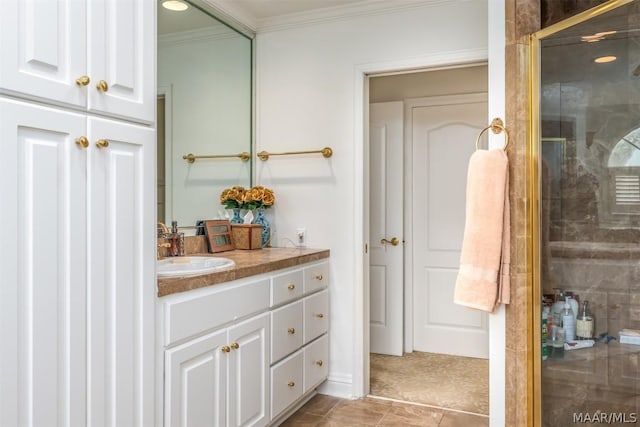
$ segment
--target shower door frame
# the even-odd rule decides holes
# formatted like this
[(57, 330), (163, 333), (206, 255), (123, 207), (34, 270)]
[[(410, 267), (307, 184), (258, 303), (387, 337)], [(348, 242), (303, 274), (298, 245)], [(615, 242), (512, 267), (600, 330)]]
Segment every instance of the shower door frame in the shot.
[(528, 206), (527, 234), (530, 238), (527, 247), (527, 257), (528, 287), (532, 292), (530, 306), (532, 311), (528, 321), (527, 330), (532, 332), (530, 346), (533, 350), (533, 360), (528, 365), (530, 384), (533, 384), (533, 426), (538, 427), (542, 426), (542, 397), (541, 370), (542, 350), (540, 344), (542, 339), (541, 332), (541, 301), (542, 297), (540, 276), (541, 270), (541, 229), (540, 222), (541, 178), (539, 161), (541, 146), (541, 135), (540, 128), (541, 122), (540, 105), (541, 76), (540, 69), (541, 61), (540, 54), (541, 40), (556, 33), (638, 0), (611, 0), (606, 3), (587, 10), (543, 29), (530, 35), (528, 40), (530, 72), (530, 92), (529, 97), (530, 107), (527, 190)]

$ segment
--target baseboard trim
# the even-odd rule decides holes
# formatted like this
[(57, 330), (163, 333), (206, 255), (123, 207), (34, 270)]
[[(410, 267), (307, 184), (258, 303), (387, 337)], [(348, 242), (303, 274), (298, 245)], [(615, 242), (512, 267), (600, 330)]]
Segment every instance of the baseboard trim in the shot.
[(319, 393), (336, 397), (348, 399), (355, 399), (353, 389), (353, 383), (351, 375), (345, 375), (343, 376), (330, 376), (324, 383), (319, 386), (317, 390)]

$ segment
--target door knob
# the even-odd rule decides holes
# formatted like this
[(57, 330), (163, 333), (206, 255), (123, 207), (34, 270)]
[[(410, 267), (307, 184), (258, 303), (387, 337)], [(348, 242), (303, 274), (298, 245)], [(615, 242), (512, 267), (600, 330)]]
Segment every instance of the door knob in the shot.
[(381, 239), (381, 243), (384, 244), (389, 243), (394, 246), (397, 246), (399, 243), (399, 239), (396, 237), (394, 237), (389, 240), (388, 240), (385, 238)]

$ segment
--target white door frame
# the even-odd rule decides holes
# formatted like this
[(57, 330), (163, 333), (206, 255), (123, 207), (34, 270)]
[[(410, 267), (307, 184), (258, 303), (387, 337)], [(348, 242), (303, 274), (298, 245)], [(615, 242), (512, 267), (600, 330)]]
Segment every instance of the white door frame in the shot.
[[(356, 66), (354, 74), (355, 94), (354, 107), (355, 127), (354, 168), (355, 172), (354, 193), (355, 206), (354, 215), (354, 223), (364, 225), (354, 229), (355, 246), (363, 249), (355, 255), (354, 272), (355, 281), (354, 288), (354, 366), (352, 382), (354, 397), (363, 397), (369, 393), (369, 306), (370, 302), (368, 290), (368, 255), (365, 251), (369, 241), (368, 228), (368, 218), (364, 207), (369, 205), (368, 188), (368, 140), (368, 130), (369, 76), (375, 74), (407, 72), (419, 69), (424, 70), (431, 70), (483, 63), (487, 63), (489, 55), (487, 49), (476, 49), (445, 53), (424, 57), (379, 63), (361, 64)], [(497, 344), (490, 353), (490, 372), (494, 376), (494, 369), (504, 371), (504, 338), (505, 327), (504, 320), (504, 309), (498, 311), (497, 320), (490, 320), (490, 336), (495, 335), (502, 338), (503, 345), (499, 347), (500, 339), (494, 341), (490, 340), (490, 345)], [(501, 425), (493, 422), (494, 416), (499, 420), (504, 420), (504, 372), (494, 381), (490, 381), (490, 396), (491, 426)], [(500, 112), (493, 108), (489, 94), (489, 115), (500, 115), (504, 117), (504, 99)], [(504, 12), (498, 16), (496, 21), (504, 25)], [(411, 253), (406, 253), (405, 270), (411, 257)], [(412, 229), (405, 229), (407, 237)], [(491, 364), (494, 358), (499, 365)]]

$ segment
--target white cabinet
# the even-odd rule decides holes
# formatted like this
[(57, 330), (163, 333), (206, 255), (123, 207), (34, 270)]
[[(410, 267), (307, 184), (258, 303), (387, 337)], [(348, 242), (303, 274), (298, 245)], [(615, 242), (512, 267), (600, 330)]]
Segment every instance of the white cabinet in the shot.
[[(150, 190), (154, 185), (155, 132), (149, 128), (86, 116), (29, 103), (0, 98), (0, 141), (3, 154), (0, 158), (0, 196), (3, 202), (0, 219), (6, 231), (0, 251), (0, 272), (2, 279), (0, 305), (0, 339), (3, 343), (0, 353), (0, 425), (51, 425), (53, 420), (60, 424), (79, 425), (153, 425), (154, 275), (154, 232), (154, 205)], [(87, 137), (87, 148), (77, 141), (80, 137)], [(100, 139), (107, 141), (102, 149), (94, 143)]]
[(227, 329), (223, 329), (192, 340), (166, 351), (165, 364), (165, 426), (224, 426), (265, 425), (269, 422), (267, 377), (269, 370), (267, 347), (269, 343), (269, 323), (268, 312)]
[(149, 123), (155, 121), (155, 83), (154, 79), (155, 53), (155, 0), (64, 0), (46, 1), (24, 0), (3, 0), (0, 18), (0, 50), (3, 54), (0, 63), (0, 92), (41, 100), (45, 102), (75, 107), (102, 114)]
[[(0, 15), (0, 196), (0, 220), (5, 231), (0, 251), (0, 425), (155, 426), (154, 412), (155, 258), (155, 129), (129, 122), (154, 122), (155, 2), (144, 0), (127, 1), (111, 0), (5, 0)], [(107, 87), (95, 88), (100, 79), (107, 81)], [(88, 75), (90, 83), (75, 80)]]
[[(162, 320), (160, 341), (164, 355), (164, 427), (213, 426), (259, 426), (274, 425), (282, 414), (328, 377), (328, 290), (324, 289), (328, 282), (328, 260), (277, 271), (213, 286), (167, 296), (160, 299), (160, 316)], [(303, 293), (305, 276), (310, 276), (314, 285), (310, 293)], [(314, 278), (321, 275), (323, 280)]]
[[(304, 267), (300, 270), (284, 275), (275, 276), (272, 280), (272, 295), (276, 294), (274, 290), (283, 288), (282, 277), (302, 277), (304, 293), (296, 298), (272, 299), (271, 319), (272, 337), (271, 360), (271, 404), (272, 420), (277, 420), (288, 409), (328, 377), (328, 323), (329, 295), (326, 287), (328, 283), (328, 262), (321, 262)], [(291, 301), (284, 305), (277, 306), (277, 303)], [(299, 276), (292, 274), (297, 272)]]

